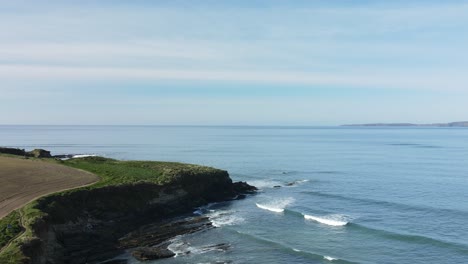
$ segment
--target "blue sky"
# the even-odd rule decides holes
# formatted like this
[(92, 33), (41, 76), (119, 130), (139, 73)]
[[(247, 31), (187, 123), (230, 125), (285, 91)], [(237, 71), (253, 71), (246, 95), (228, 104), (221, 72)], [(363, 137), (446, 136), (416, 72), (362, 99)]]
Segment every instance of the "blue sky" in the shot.
[(347, 123), (384, 122), (442, 122), (468, 119), (468, 1), (273, 1), (0, 1), (0, 112), (0, 124), (160, 124), (217, 125), (331, 125)]

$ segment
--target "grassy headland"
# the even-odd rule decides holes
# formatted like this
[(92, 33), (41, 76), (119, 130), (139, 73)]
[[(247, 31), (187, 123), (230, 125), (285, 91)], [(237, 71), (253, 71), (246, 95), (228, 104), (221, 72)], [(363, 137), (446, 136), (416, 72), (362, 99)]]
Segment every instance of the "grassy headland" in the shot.
[[(37, 160), (41, 163), (55, 163), (90, 172), (98, 176), (100, 180), (94, 184), (79, 188), (58, 192), (39, 198), (16, 210), (0, 220), (0, 263), (29, 263), (28, 257), (24, 255), (24, 245), (33, 244), (39, 239), (33, 230), (47, 219), (60, 217), (65, 218), (81, 213), (79, 208), (74, 208), (72, 203), (68, 209), (63, 201), (72, 202), (77, 193), (90, 190), (98, 190), (116, 186), (132, 186), (146, 184), (162, 186), (174, 183), (186, 185), (185, 181), (192, 185), (204, 175), (227, 174), (225, 171), (203, 166), (170, 162), (138, 161), (121, 161), (100, 157), (87, 157), (66, 160), (46, 159)], [(142, 199), (150, 199), (148, 193), (146, 197), (140, 196), (146, 194), (135, 194), (135, 201), (121, 201), (128, 203), (120, 206), (126, 206), (141, 205)], [(48, 214), (54, 214), (53, 218)], [(58, 212), (63, 215), (57, 216)]]

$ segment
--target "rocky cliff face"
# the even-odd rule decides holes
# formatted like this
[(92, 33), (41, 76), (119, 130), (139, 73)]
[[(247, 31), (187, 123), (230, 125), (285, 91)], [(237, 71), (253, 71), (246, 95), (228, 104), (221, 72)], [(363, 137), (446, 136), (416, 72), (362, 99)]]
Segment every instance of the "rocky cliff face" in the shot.
[(189, 171), (179, 172), (172, 184), (160, 185), (149, 183), (140, 183), (129, 185), (110, 186), (89, 190), (83, 189), (41, 198), (38, 202), (36, 207), (46, 214), (33, 223), (33, 231), (35, 238), (24, 244), (21, 249), (28, 258), (27, 263), (41, 264), (48, 263), (95, 263), (112, 257), (122, 252), (118, 245), (119, 238), (143, 225), (155, 222), (174, 215), (189, 212), (195, 207), (211, 202), (233, 199), (240, 194), (253, 191), (255, 188), (243, 183), (233, 183), (226, 171), (217, 170), (210, 173), (200, 174), (193, 174)]

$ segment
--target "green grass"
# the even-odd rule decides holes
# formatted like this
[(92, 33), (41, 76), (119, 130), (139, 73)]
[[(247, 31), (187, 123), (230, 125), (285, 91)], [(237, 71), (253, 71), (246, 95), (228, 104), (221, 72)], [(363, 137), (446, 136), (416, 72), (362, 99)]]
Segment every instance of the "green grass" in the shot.
[(173, 162), (139, 161), (121, 161), (99, 157), (85, 157), (87, 158), (72, 159), (61, 162), (62, 164), (94, 173), (101, 178), (99, 182), (87, 188), (97, 188), (105, 186), (114, 185), (131, 184), (145, 182), (160, 184), (166, 184), (180, 179), (180, 175), (188, 173), (207, 173), (217, 171), (217, 169), (203, 166)]
[[(34, 237), (31, 226), (34, 224), (35, 220), (44, 215), (44, 213), (34, 207), (37, 205), (37, 201), (34, 201), (11, 213), (0, 220), (0, 226), (1, 230), (0, 235), (3, 243), (2, 247), (10, 242), (9, 246), (0, 252), (0, 264), (14, 264), (23, 263), (26, 258), (23, 254), (20, 249), (23, 242), (31, 239)], [(6, 232), (5, 228), (9, 224), (14, 228), (10, 228), (10, 232)], [(21, 226), (20, 211), (22, 216), (22, 221), (25, 226)]]
[(0, 248), (4, 247), (10, 240), (19, 234), (22, 230), (19, 213), (16, 211), (14, 211), (8, 215), (0, 220)]

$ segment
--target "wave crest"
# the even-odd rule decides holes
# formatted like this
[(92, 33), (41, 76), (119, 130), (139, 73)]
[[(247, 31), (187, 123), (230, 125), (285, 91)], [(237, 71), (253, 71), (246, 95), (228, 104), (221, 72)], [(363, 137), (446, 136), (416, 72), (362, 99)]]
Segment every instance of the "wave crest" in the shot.
[(278, 213), (282, 213), (288, 205), (294, 202), (294, 198), (290, 197), (289, 198), (281, 199), (275, 199), (262, 203), (256, 203), (256, 205), (258, 208), (274, 212)]
[(316, 216), (304, 214), (303, 215), (306, 220), (311, 220), (324, 224), (332, 226), (344, 226), (348, 224), (349, 223), (344, 216), (340, 215), (332, 215), (324, 216), (318, 217), (320, 216)]

